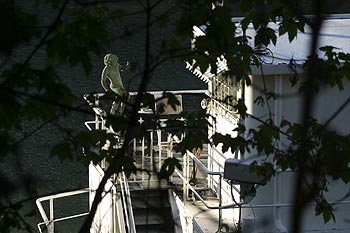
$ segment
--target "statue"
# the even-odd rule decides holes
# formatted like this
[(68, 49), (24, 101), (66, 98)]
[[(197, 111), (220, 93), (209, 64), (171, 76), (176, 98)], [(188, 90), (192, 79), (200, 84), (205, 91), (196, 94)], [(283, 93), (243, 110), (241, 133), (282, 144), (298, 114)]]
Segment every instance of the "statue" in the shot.
[[(129, 94), (128, 93), (125, 89), (123, 85), (121, 77), (120, 72), (121, 71), (127, 70), (129, 67), (129, 61), (125, 66), (121, 66), (118, 62), (118, 56), (113, 54), (107, 54), (104, 58), (104, 62), (105, 66), (102, 72), (101, 79), (101, 84), (104, 89), (106, 92), (110, 90), (118, 96), (119, 100), (117, 100), (113, 101), (112, 107), (110, 113), (110, 114), (114, 114), (118, 110), (119, 113), (122, 113), (124, 109), (125, 105), (121, 99), (128, 99)], [(107, 79), (109, 79), (110, 83), (109, 87), (108, 89), (107, 83)]]

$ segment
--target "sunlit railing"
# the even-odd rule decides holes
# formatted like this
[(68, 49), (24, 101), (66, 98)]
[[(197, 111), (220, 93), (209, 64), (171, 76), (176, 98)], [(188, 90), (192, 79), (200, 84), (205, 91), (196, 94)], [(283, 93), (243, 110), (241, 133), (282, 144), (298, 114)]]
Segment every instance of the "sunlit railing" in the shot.
[[(105, 185), (103, 194), (94, 218), (92, 225), (92, 232), (115, 233), (135, 233), (135, 226), (130, 196), (130, 192), (127, 179), (123, 171), (112, 175)], [(96, 189), (99, 187), (101, 179), (105, 175), (103, 169), (98, 165), (91, 164), (89, 166), (89, 180), (91, 192), (90, 193), (90, 205), (95, 197)]]
[[(54, 201), (55, 199), (71, 197), (72, 196), (84, 194), (89, 192), (89, 189), (80, 189), (82, 190), (71, 191), (58, 194), (51, 195), (44, 197), (39, 198), (36, 200), (36, 204), (43, 220), (44, 221), (38, 224), (37, 225), (38, 229), (40, 233), (42, 233), (42, 226), (45, 225), (48, 233), (54, 233), (54, 231), (55, 223), (58, 222), (71, 219), (82, 217), (88, 215), (89, 212), (84, 212), (86, 213), (72, 215), (55, 219), (54, 216)], [(49, 203), (49, 217), (48, 217), (42, 204), (42, 203), (46, 201), (50, 202)]]
[[(182, 179), (183, 187), (183, 195), (184, 201), (189, 200), (189, 190), (203, 203), (206, 208), (211, 209), (217, 209), (219, 213), (218, 222), (219, 222), (219, 231), (222, 225), (222, 209), (237, 207), (237, 203), (234, 203), (226, 205), (222, 205), (222, 188), (223, 172), (219, 171), (210, 171), (192, 152), (188, 151), (183, 157), (183, 171), (175, 170), (175, 174)], [(148, 140), (152, 141), (146, 146), (152, 146), (149, 149), (150, 153), (146, 159), (145, 150), (146, 147), (145, 142), (145, 137), (138, 141), (135, 140), (133, 146), (134, 151), (141, 151), (141, 169), (145, 169), (145, 160), (150, 159), (150, 170), (154, 169), (153, 163), (155, 160), (155, 156), (158, 156), (157, 166), (159, 171), (163, 160), (173, 156), (172, 147), (173, 142), (177, 140), (169, 134), (165, 141), (162, 140), (162, 131), (159, 129), (154, 129), (148, 133), (150, 133)], [(190, 172), (189, 168), (190, 160), (193, 160), (206, 175), (215, 177), (213, 176), (219, 177), (218, 182), (218, 191), (212, 190), (216, 193), (219, 203), (220, 204), (214, 206), (207, 203), (206, 201), (189, 182), (190, 176)], [(106, 113), (99, 108), (99, 98), (104, 94), (94, 94), (95, 98), (95, 102), (92, 106), (96, 114), (95, 120), (85, 122), (86, 127), (90, 130), (93, 130), (92, 126), (93, 124), (95, 129), (105, 129), (105, 119)], [(151, 176), (146, 177), (142, 171), (141, 176), (133, 176), (129, 178), (129, 183), (134, 182), (138, 183), (146, 181), (150, 181)], [(208, 93), (204, 90), (192, 91), (181, 91), (169, 92), (175, 94)], [(126, 199), (124, 204), (127, 208), (132, 208), (131, 205), (128, 207), (128, 204), (130, 196), (125, 193)], [(130, 217), (133, 218), (133, 216), (128, 216), (133, 212), (126, 211), (125, 215), (129, 223), (131, 221)], [(164, 92), (151, 92), (149, 94), (160, 95)], [(157, 139), (156, 145), (154, 145), (154, 132), (156, 133)], [(162, 156), (162, 151), (167, 150), (167, 157)], [(193, 218), (190, 214), (186, 214), (187, 218), (191, 218), (190, 222), (193, 222)], [(153, 149), (157, 151), (159, 155), (153, 155)], [(128, 182), (124, 181), (119, 184), (125, 186)], [(235, 191), (239, 192), (238, 188), (234, 187)], [(138, 93), (130, 93), (130, 95), (135, 95)], [(142, 119), (140, 119), (140, 123), (142, 123)]]
[(119, 174), (118, 178), (121, 190), (123, 205), (123, 210), (125, 222), (126, 230), (125, 232), (132, 233), (136, 233), (135, 223), (134, 218), (131, 200), (130, 195), (130, 191), (127, 178), (126, 177), (124, 171)]
[[(184, 201), (187, 201), (189, 198), (189, 190), (203, 203), (206, 208), (211, 209), (217, 209), (219, 213), (218, 222), (219, 222), (218, 227), (219, 231), (221, 229), (222, 223), (222, 210), (230, 208), (237, 207), (237, 204), (235, 203), (230, 204), (226, 205), (222, 205), (222, 182), (223, 172), (212, 171), (208, 170), (200, 160), (196, 158), (196, 156), (191, 152), (187, 150), (187, 152), (183, 157), (183, 173), (177, 169), (175, 169), (175, 173), (183, 180), (183, 191)], [(190, 174), (189, 167), (189, 159), (193, 160), (199, 167), (200, 169), (210, 176), (219, 176), (219, 186), (217, 194), (216, 192), (219, 202), (219, 204), (214, 206), (207, 203), (201, 195), (195, 190), (194, 186), (191, 185), (189, 181)], [(234, 189), (238, 192), (240, 190), (236, 189)]]

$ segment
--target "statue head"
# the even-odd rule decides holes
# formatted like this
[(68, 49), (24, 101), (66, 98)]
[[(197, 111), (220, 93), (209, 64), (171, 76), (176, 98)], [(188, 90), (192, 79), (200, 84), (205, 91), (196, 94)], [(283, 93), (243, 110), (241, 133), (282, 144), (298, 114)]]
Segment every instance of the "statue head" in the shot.
[(114, 54), (109, 54), (105, 55), (104, 59), (104, 63), (106, 66), (109, 65), (116, 65), (118, 62), (118, 56)]

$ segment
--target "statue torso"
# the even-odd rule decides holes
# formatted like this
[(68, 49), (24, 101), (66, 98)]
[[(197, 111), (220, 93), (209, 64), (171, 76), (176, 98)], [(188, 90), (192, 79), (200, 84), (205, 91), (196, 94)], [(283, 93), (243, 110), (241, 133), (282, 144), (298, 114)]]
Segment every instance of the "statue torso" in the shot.
[(108, 69), (106, 73), (108, 78), (110, 79), (110, 87), (112, 91), (120, 95), (122, 95), (124, 88), (121, 78), (119, 68), (119, 64), (112, 66), (110, 65), (106, 66), (106, 69)]

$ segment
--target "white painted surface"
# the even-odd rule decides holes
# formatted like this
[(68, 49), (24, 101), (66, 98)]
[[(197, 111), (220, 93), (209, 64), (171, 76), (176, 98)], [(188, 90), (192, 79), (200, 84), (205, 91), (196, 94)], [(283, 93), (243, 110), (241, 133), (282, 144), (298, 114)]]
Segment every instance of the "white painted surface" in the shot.
[[(94, 218), (90, 232), (91, 233), (109, 233), (114, 232), (113, 229), (114, 224), (113, 213), (114, 206), (113, 205), (113, 198), (111, 190), (113, 186), (112, 182), (108, 181), (105, 186), (104, 192), (102, 193), (103, 197), (99, 205)], [(89, 180), (90, 198), (89, 196), (90, 207), (91, 207), (93, 200), (95, 196), (95, 190), (97, 190), (99, 184), (103, 177), (104, 173), (100, 166), (96, 164), (96, 166), (91, 163), (89, 166)]]
[[(299, 86), (291, 87), (288, 76), (291, 72), (287, 65), (292, 58), (299, 64), (303, 64), (310, 53), (311, 32), (309, 28), (305, 28), (305, 33), (299, 32), (296, 39), (290, 43), (287, 35), (278, 37), (276, 45), (269, 44), (268, 48), (272, 50), (273, 59), (269, 56), (264, 57), (266, 64), (262, 65), (265, 76), (265, 86), (262, 78), (260, 69), (253, 67), (252, 87), (245, 87), (245, 101), (248, 113), (258, 117), (262, 120), (266, 120), (270, 113), (277, 126), (284, 119), (293, 122), (301, 122), (302, 96), (298, 93)], [(244, 208), (243, 217), (254, 216), (257, 231), (254, 233), (277, 232), (286, 232), (290, 227), (290, 221), (294, 190), (294, 172), (285, 172), (279, 174), (266, 185), (257, 189), (257, 196), (252, 202), (253, 208)], [(310, 205), (305, 212), (303, 217), (304, 223), (303, 228), (304, 232), (350, 232), (350, 211), (349, 198), (342, 204), (336, 205), (335, 214), (337, 221), (323, 224), (322, 216), (315, 216), (314, 205)], [(350, 97), (350, 82), (345, 82), (343, 91), (329, 87), (321, 89), (314, 99), (312, 114), (320, 123), (327, 122), (333, 115)], [(337, 48), (336, 52), (350, 52), (350, 19), (348, 15), (346, 18), (332, 17), (324, 22), (320, 35), (319, 47), (326, 46), (333, 46)], [(340, 134), (350, 134), (350, 106), (346, 106), (329, 124), (329, 129), (335, 130)], [(227, 152), (222, 155), (212, 148), (208, 148), (210, 155), (209, 160), (210, 170), (222, 171), (225, 158), (234, 157), (233, 153)], [(346, 194), (350, 187), (338, 182), (330, 181), (330, 192), (326, 194), (330, 202), (336, 202)], [(235, 135), (232, 130), (236, 125), (229, 122), (223, 118), (214, 114), (216, 118), (214, 130), (223, 134)], [(260, 106), (254, 103), (257, 97), (261, 95), (264, 89), (280, 94), (276, 101), (270, 100), (268, 105)], [(256, 128), (260, 123), (252, 118), (244, 119), (244, 123), (247, 128)], [(252, 25), (247, 30), (247, 35), (254, 39), (254, 31)], [(282, 136), (282, 142), (278, 146), (282, 149), (288, 146), (288, 142)], [(253, 150), (243, 156), (247, 158), (258, 155), (257, 151)], [(209, 186), (216, 188), (217, 180), (209, 180)], [(224, 201), (230, 201), (230, 195), (224, 194)], [(270, 27), (277, 31), (277, 26), (271, 23)], [(228, 186), (223, 185), (223, 190), (227, 191)], [(237, 210), (233, 215), (237, 221)], [(220, 152), (222, 144), (216, 147)], [(324, 57), (323, 53), (319, 53), (319, 57)], [(260, 209), (262, 204), (267, 206)], [(271, 112), (267, 109), (269, 105)], [(302, 72), (299, 66), (298, 71)], [(209, 136), (213, 134), (209, 131)]]
[[(278, 175), (274, 178), (265, 186), (257, 188), (257, 197), (252, 201), (253, 209), (247, 207), (243, 211), (243, 217), (255, 216), (256, 233), (271, 232), (287, 232), (291, 227), (290, 219), (292, 207), (294, 190), (294, 172), (285, 172)], [(302, 103), (302, 99), (298, 91), (298, 87), (291, 87), (289, 81), (288, 76), (278, 75), (265, 76), (265, 83), (268, 91), (274, 91), (282, 95), (282, 98), (277, 98), (276, 101), (271, 100), (269, 104), (274, 121), (278, 126), (283, 119), (293, 122), (300, 122), (300, 118)], [(345, 203), (337, 205), (335, 211), (336, 222), (331, 221), (324, 225), (322, 216), (315, 216), (314, 205), (308, 206), (303, 217), (303, 228), (304, 232), (336, 232), (334, 231), (350, 232), (350, 217), (348, 217), (350, 212), (349, 198), (347, 198)], [(344, 91), (339, 92), (338, 87), (321, 89), (315, 97), (314, 107), (311, 114), (322, 123), (326, 122), (350, 96), (350, 83), (346, 81)], [(263, 107), (253, 103), (254, 101), (261, 93), (264, 88), (262, 77), (254, 76), (252, 86), (246, 87), (245, 94), (245, 98), (247, 105), (248, 113), (258, 116), (263, 120), (267, 119), (269, 112), (266, 103)], [(336, 130), (340, 133), (345, 134), (349, 134), (350, 130), (350, 106), (346, 106), (342, 111), (330, 124), (330, 128)], [(338, 182), (330, 181), (331, 185), (330, 192), (326, 194), (330, 202), (335, 202), (342, 198), (346, 194), (350, 187)], [(232, 134), (232, 129), (236, 126), (228, 122), (223, 118), (217, 117), (217, 131), (224, 134)], [(212, 153), (213, 159), (220, 162), (213, 161), (214, 166), (214, 170), (221, 169), (226, 158), (235, 156), (231, 153), (225, 153), (223, 158), (219, 153)], [(232, 202), (229, 192), (229, 186), (223, 184), (224, 202)], [(256, 128), (260, 123), (253, 119), (246, 119), (245, 124), (247, 128)], [(250, 154), (246, 154), (245, 157), (256, 156), (257, 152), (253, 150)], [(236, 209), (233, 218), (238, 221), (238, 213)], [(262, 208), (255, 207), (263, 204), (270, 206)], [(220, 144), (216, 149), (221, 149)], [(283, 144), (279, 147), (283, 150)], [(282, 139), (283, 143), (288, 142)]]
[[(282, 98), (278, 98), (270, 103), (270, 108), (277, 126), (283, 118), (293, 122), (300, 122), (302, 103), (302, 98), (298, 92), (298, 87), (291, 87), (287, 76), (266, 76), (265, 79), (266, 86), (268, 90), (282, 90)], [(294, 173), (290, 172), (286, 172), (277, 175), (270, 183), (265, 186), (258, 189), (257, 196), (252, 202), (253, 205), (268, 204), (293, 204)], [(339, 204), (335, 210), (336, 222), (331, 221), (324, 225), (322, 216), (315, 216), (314, 205), (310, 205), (304, 213), (303, 220), (303, 230), (306, 232), (312, 231), (321, 232), (335, 232), (335, 230), (341, 230), (350, 232), (350, 224), (349, 219), (350, 205), (345, 202), (345, 204)], [(322, 123), (326, 122), (334, 113), (350, 96), (350, 82), (345, 83), (345, 90), (340, 92), (337, 87), (321, 89), (315, 97), (314, 107), (311, 114)], [(280, 230), (285, 226), (290, 229), (291, 206), (278, 207), (260, 208), (255, 209), (257, 232), (284, 232)], [(263, 82), (262, 77), (255, 76), (253, 79), (253, 87), (247, 87), (246, 92), (246, 99), (249, 113), (259, 116), (264, 120), (268, 115), (268, 109), (266, 105), (263, 107), (252, 104), (252, 100), (261, 94), (259, 90), (263, 89)], [(350, 115), (350, 106), (346, 106), (343, 110), (330, 124), (330, 128), (336, 130), (340, 133), (349, 135), (350, 129), (349, 119)], [(341, 199), (348, 191), (350, 187), (345, 185), (340, 181), (335, 182), (330, 180), (330, 191), (326, 195), (330, 202), (335, 202)], [(246, 128), (255, 128), (259, 123), (251, 119), (246, 121)], [(252, 214), (251, 210), (245, 208), (243, 216)], [(289, 143), (284, 140), (283, 143)], [(345, 201), (349, 201), (348, 197)]]
[[(278, 25), (270, 22), (269, 27), (275, 30), (278, 37), (277, 40), (276, 45), (271, 44), (267, 47), (272, 51), (273, 57), (269, 56), (265, 56), (265, 62), (273, 66), (279, 64), (286, 64), (293, 58), (297, 63), (302, 64), (309, 55), (310, 53), (310, 44), (312, 36), (310, 27), (305, 27), (305, 33), (298, 31), (296, 39), (290, 42), (287, 34), (281, 35), (283, 36), (278, 36)], [(332, 46), (340, 49), (338, 51), (350, 53), (350, 19), (348, 18), (346, 19), (331, 19), (325, 20), (322, 26), (321, 31), (319, 37), (319, 47), (328, 46)], [(255, 35), (255, 31), (252, 25), (249, 25), (246, 34), (252, 38), (251, 41), (252, 45), (254, 43), (253, 39)], [(323, 53), (319, 52), (320, 57), (324, 57)]]

